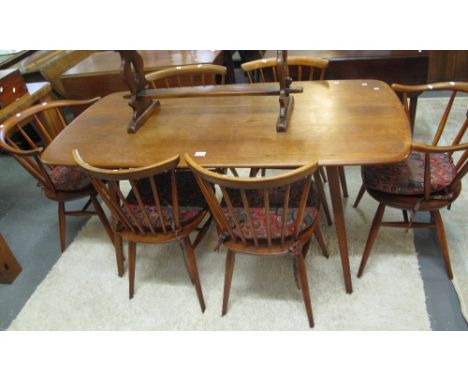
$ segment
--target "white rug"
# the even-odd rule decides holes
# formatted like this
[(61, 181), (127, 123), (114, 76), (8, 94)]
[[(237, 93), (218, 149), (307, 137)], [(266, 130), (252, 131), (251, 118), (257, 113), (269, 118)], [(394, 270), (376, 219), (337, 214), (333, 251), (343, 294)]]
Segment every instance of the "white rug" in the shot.
[[(133, 301), (128, 299), (128, 277), (117, 278), (114, 251), (97, 219), (93, 218), (85, 226), (29, 300), (9, 329), (14, 330), (309, 330), (301, 293), (295, 286), (290, 258), (261, 259), (238, 254), (236, 260), (228, 314), (221, 318), (225, 252), (223, 247), (219, 253), (211, 250), (216, 239), (213, 228), (196, 251), (202, 286), (207, 307), (205, 314), (201, 313), (195, 291), (189, 280), (184, 267), (181, 252), (177, 244), (161, 246), (139, 245), (137, 249), (136, 291)], [(362, 280), (355, 277), (376, 204), (369, 196), (357, 211), (351, 205), (360, 184), (359, 168), (349, 168), (347, 172), (350, 197), (345, 203), (346, 218), (354, 292), (351, 296), (345, 293), (340, 260), (337, 248), (334, 228), (322, 224), (322, 230), (331, 256), (327, 260), (319, 254), (318, 246), (314, 243), (307, 258), (309, 280), (316, 330), (431, 330), (426, 306), (422, 280), (420, 275), (411, 231), (406, 234), (392, 230), (381, 230)], [(400, 219), (400, 213), (390, 210), (388, 216), (393, 214)]]

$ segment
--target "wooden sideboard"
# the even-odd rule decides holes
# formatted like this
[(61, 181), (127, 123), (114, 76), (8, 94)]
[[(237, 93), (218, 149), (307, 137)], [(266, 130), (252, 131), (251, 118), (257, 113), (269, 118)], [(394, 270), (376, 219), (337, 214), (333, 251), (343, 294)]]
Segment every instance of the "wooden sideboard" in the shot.
[[(115, 92), (128, 90), (128, 86), (124, 83), (122, 75), (120, 71), (121, 61), (119, 53), (111, 51), (103, 51), (95, 53), (62, 74), (61, 79), (66, 93), (69, 98), (76, 98), (80, 99), (93, 98), (98, 96), (102, 97)], [(223, 61), (223, 52), (219, 50), (156, 50), (154, 51), (139, 51), (144, 61), (145, 73), (151, 72), (170, 67), (181, 66), (193, 64), (217, 64), (222, 65)]]
[[(296, 55), (318, 57), (329, 60), (329, 66), (326, 73), (326, 79), (331, 79), (335, 80), (344, 79), (377, 79), (385, 82), (389, 84), (396, 83), (415, 84), (426, 83), (428, 78), (429, 56), (428, 51), (376, 50), (309, 50), (305, 51), (301, 50), (290, 50), (288, 54), (291, 56)], [(267, 51), (264, 57), (276, 57), (276, 51)]]
[(450, 81), (468, 81), (468, 50), (447, 51), (429, 51), (429, 69), (428, 80), (429, 82)]

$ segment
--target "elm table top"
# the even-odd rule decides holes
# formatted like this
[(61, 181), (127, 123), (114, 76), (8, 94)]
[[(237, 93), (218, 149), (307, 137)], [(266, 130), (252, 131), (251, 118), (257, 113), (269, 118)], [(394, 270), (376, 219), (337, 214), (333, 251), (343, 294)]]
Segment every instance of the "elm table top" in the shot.
[(335, 81), (294, 82), (304, 88), (304, 92), (294, 95), (295, 105), (287, 133), (278, 133), (275, 128), (279, 110), (278, 96), (257, 96), (161, 99), (161, 106), (136, 134), (127, 134), (126, 128), (131, 116), (128, 100), (123, 98), (124, 93), (114, 93), (100, 100), (78, 117), (48, 146), (42, 157), (45, 163), (59, 165), (75, 165), (71, 153), (73, 148), (78, 148), (84, 159), (93, 165), (105, 167), (139, 167), (159, 162), (177, 154), (183, 155), (186, 151), (193, 156), (198, 151), (205, 151), (207, 156), (196, 158), (200, 165), (218, 167), (254, 167), (293, 168), (312, 160), (318, 160), (320, 165), (352, 165), (393, 162), (402, 160), (409, 155), (411, 140), (409, 123), (402, 106), (394, 92), (383, 82), (372, 80), (343, 80)]

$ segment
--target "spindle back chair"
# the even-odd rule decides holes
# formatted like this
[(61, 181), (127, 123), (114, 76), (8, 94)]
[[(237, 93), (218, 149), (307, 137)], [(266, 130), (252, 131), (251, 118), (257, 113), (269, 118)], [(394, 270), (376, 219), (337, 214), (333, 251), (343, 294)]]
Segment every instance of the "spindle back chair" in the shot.
[[(108, 222), (96, 198), (96, 193), (87, 176), (76, 168), (61, 166), (47, 166), (41, 160), (41, 153), (64, 128), (68, 125), (62, 109), (69, 107), (88, 105), (96, 101), (98, 98), (90, 100), (66, 100), (45, 102), (31, 107), (7, 119), (0, 127), (0, 148), (12, 155), (38, 183), (47, 198), (58, 202), (58, 210), (61, 250), (64, 251), (66, 247), (66, 216), (87, 216), (97, 214), (104, 226), (108, 234), (112, 237)], [(81, 211), (66, 211), (65, 202), (85, 197), (90, 198)], [(95, 211), (86, 210), (92, 202)]]
[[(301, 81), (324, 80), (329, 61), (324, 59), (311, 57), (297, 56), (288, 56), (288, 60), (287, 75), (295, 81)], [(268, 58), (264, 59), (260, 59), (244, 63), (241, 67), (248, 77), (249, 83), (262, 82), (277, 82), (276, 63), (276, 58)]]
[[(395, 84), (391, 86), (395, 91), (403, 93), (403, 105), (409, 117), (409, 110), (407, 101), (409, 93), (440, 90), (450, 91), (451, 95), (446, 106), (431, 144), (412, 142), (412, 152), (406, 161), (395, 164), (380, 166), (367, 166), (362, 168), (363, 182), (366, 191), (380, 203), (375, 215), (369, 235), (359, 270), (358, 277), (362, 275), (366, 263), (380, 226), (407, 228), (435, 227), (441, 248), (448, 277), (453, 278), (446, 238), (440, 209), (451, 205), (461, 193), (462, 181), (468, 170), (468, 143), (461, 143), (468, 126), (468, 100), (466, 118), (462, 121), (461, 126), (451, 144), (447, 146), (439, 146), (440, 140), (443, 133), (456, 96), (460, 93), (468, 93), (468, 83), (457, 82), (410, 86)], [(403, 210), (404, 222), (382, 222), (386, 205)], [(429, 223), (413, 222), (414, 214), (418, 211), (429, 211), (433, 222)], [(408, 211), (412, 212), (412, 218), (408, 220)], [(457, 152), (458, 160), (452, 157)]]
[[(80, 155), (78, 151), (74, 149), (73, 157), (82, 170), (89, 175), (94, 186), (110, 210), (114, 219), (113, 229), (116, 234), (116, 255), (119, 266), (123, 270), (123, 258), (119, 249), (122, 243), (122, 238), (128, 239), (129, 248), (129, 297), (133, 299), (134, 293), (135, 267), (136, 261), (136, 243), (163, 243), (178, 241), (182, 249), (185, 263), (190, 279), (194, 283), (202, 311), (206, 310), (194, 253), (194, 248), (206, 231), (207, 223), (192, 245), (189, 234), (198, 228), (208, 212), (208, 207), (191, 172), (184, 170), (175, 170), (180, 160), (178, 155), (156, 164), (145, 167), (126, 169), (107, 169), (95, 167), (86, 162)], [(131, 192), (125, 196), (120, 184), (125, 181), (129, 182)]]
[(216, 85), (219, 77), (219, 83), (224, 84), (227, 68), (223, 66), (211, 64), (200, 64), (196, 65), (189, 65), (173, 67), (146, 74), (146, 79), (151, 82), (153, 88), (164, 88), (190, 86), (195, 86), (199, 85), (203, 86), (210, 85)]
[[(312, 177), (318, 167), (316, 161), (288, 173), (270, 177), (252, 178), (244, 178), (228, 176), (210, 171), (200, 166), (186, 153), (184, 159), (195, 175), (197, 181), (207, 201), (216, 224), (219, 237), (219, 244), (223, 244), (228, 250), (227, 255), (222, 315), (226, 314), (232, 277), (235, 254), (240, 253), (263, 256), (291, 255), (293, 259), (294, 275), (298, 286), (302, 289), (303, 296), (310, 327), (314, 325), (304, 258), (309, 246), (311, 236), (314, 232), (324, 246), (322, 237), (318, 225), (320, 197), (316, 190)], [(218, 201), (215, 192), (216, 187), (220, 189), (222, 201)], [(299, 283), (296, 272), (297, 267), (299, 272)]]

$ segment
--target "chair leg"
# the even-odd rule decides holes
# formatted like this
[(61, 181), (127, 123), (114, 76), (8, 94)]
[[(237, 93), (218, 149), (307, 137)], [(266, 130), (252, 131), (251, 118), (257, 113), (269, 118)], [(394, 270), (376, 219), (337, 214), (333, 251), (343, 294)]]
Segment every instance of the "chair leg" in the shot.
[(292, 256), (293, 262), (293, 273), (295, 282), (297, 289), (301, 290), (300, 282), (298, 276), (298, 262), (297, 257), (299, 256)]
[(96, 198), (97, 197), (93, 195), (89, 197), (91, 198), (90, 199), (101, 223), (105, 229), (108, 236), (113, 243), (114, 236), (108, 220), (101, 206)]
[(318, 225), (317, 226), (314, 232), (316, 238), (321, 249), (322, 253), (324, 257), (329, 258), (329, 254), (326, 247), (323, 237), (319, 228)]
[(361, 277), (368, 258), (376, 237), (381, 224), (385, 209), (385, 204), (380, 203), (375, 214), (369, 234), (366, 244), (364, 252), (360, 265), (357, 277)]
[(441, 215), (439, 210), (431, 212), (435, 223), (437, 234), (442, 252), (446, 268), (447, 274), (450, 280), (453, 280), (453, 275), (451, 265), (446, 237), (443, 223)]
[(194, 253), (192, 245), (188, 236), (183, 239), (185, 252), (187, 256), (188, 265), (194, 280), (196, 292), (198, 297), (199, 302), (202, 312), (204, 312), (206, 308), (202, 291), (198, 270)]
[(365, 192), (365, 188), (364, 184), (362, 184), (355, 201), (353, 205), (354, 208), (358, 208), (357, 207)]
[(190, 279), (191, 282), (194, 286), (195, 284), (195, 283), (192, 272), (191, 271), (188, 264), (187, 255), (184, 246), (185, 245), (181, 242), (178, 243), (180, 244), (183, 254), (183, 258), (185, 267)]
[(319, 173), (315, 172), (314, 177), (314, 179), (318, 189), (321, 201), (321, 204), (324, 211), (327, 222), (328, 225), (332, 225), (332, 222), (328, 204), (323, 187), (323, 184)]
[(343, 166), (339, 166), (338, 169), (340, 180), (341, 187), (342, 189), (343, 197), (348, 197), (347, 183), (346, 180), (344, 168)]
[(261, 177), (265, 177), (266, 175), (266, 168), (262, 168), (261, 171)]
[(200, 229), (193, 243), (192, 247), (195, 249), (202, 240), (208, 231), (209, 228), (213, 219), (211, 213), (208, 219)]
[(227, 313), (228, 303), (231, 285), (232, 278), (233, 274), (235, 259), (235, 253), (229, 249), (227, 253), (226, 260), (225, 270), (225, 274), (224, 291), (223, 296), (222, 317)]
[(325, 183), (327, 182), (327, 179), (324, 168), (322, 167), (319, 168), (319, 173), (321, 178), (324, 184)]
[(299, 259), (297, 259), (299, 271), (299, 275), (302, 293), (310, 327), (314, 327), (314, 323), (311, 303), (308, 283), (306, 269), (305, 265), (305, 261), (303, 256), (295, 256)]
[(136, 260), (136, 243), (134, 242), (129, 241), (128, 244), (129, 269), (129, 298), (132, 299), (134, 295), (135, 272)]
[(65, 203), (61, 201), (62, 202), (58, 202), (58, 212), (59, 224), (60, 242), (61, 250), (62, 254), (65, 250), (66, 246), (66, 223), (65, 218), (66, 220), (65, 213)]
[(113, 233), (114, 239), (114, 245), (116, 254), (116, 258), (118, 273), (118, 277), (122, 277), (124, 273), (124, 267), (123, 244), (122, 237), (117, 233)]

